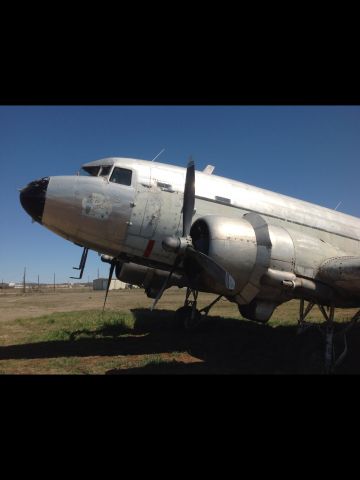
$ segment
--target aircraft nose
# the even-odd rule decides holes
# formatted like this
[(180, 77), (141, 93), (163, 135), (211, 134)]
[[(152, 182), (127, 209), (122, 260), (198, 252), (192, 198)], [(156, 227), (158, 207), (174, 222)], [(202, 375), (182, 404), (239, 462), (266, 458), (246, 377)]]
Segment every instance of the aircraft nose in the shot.
[(20, 200), (21, 204), (24, 209), (33, 219), (41, 224), (42, 222), (42, 217), (44, 209), (47, 189), (49, 181), (49, 177), (45, 177), (34, 181), (28, 184), (25, 188), (21, 190), (20, 195)]

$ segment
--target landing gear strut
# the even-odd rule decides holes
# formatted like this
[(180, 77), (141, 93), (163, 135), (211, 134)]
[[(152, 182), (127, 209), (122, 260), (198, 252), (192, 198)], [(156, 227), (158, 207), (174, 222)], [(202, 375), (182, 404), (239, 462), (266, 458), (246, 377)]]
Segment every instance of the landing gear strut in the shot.
[[(360, 310), (355, 314), (345, 328), (335, 334), (334, 323), (335, 307), (331, 306), (326, 311), (323, 305), (317, 305), (325, 320), (325, 325), (323, 326), (315, 323), (309, 322), (305, 320), (307, 316), (315, 305), (314, 303), (309, 302), (305, 309), (305, 303), (302, 298), (300, 301), (300, 311), (298, 323), (298, 334), (302, 333), (310, 327), (316, 326), (325, 338), (325, 360), (324, 364), (326, 373), (333, 373), (336, 367), (340, 365), (344, 359), (348, 351), (347, 344), (346, 334), (360, 318)], [(334, 344), (334, 338), (339, 335), (343, 335), (344, 343), (344, 350), (336, 359)]]
[(200, 310), (196, 309), (197, 305), (198, 291), (187, 287), (187, 289), (184, 306), (178, 309), (175, 313), (175, 321), (187, 330), (195, 330), (206, 318), (209, 312), (212, 307), (216, 303), (221, 299), (222, 295), (218, 296), (215, 300), (206, 307), (205, 307)]

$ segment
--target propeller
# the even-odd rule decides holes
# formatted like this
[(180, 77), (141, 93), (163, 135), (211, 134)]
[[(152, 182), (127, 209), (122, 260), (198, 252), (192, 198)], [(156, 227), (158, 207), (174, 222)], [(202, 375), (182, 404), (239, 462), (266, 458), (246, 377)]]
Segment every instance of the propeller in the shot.
[(110, 266), (108, 281), (106, 291), (104, 303), (102, 313), (104, 312), (105, 307), (110, 286), (113, 274), (116, 264), (116, 262), (115, 261), (111, 261)]
[(151, 310), (153, 310), (160, 299), (163, 293), (169, 284), (173, 274), (181, 262), (186, 258), (197, 264), (214, 282), (227, 290), (232, 291), (235, 287), (235, 282), (231, 274), (211, 258), (203, 253), (195, 249), (190, 234), (193, 213), (195, 202), (195, 166), (191, 156), (187, 166), (184, 192), (183, 205), (183, 229), (181, 237), (170, 236), (165, 238), (162, 243), (163, 250), (178, 254), (168, 276), (153, 303)]
[(231, 274), (211, 258), (203, 253), (194, 249), (193, 247), (188, 247), (186, 251), (186, 255), (191, 258), (200, 266), (206, 271), (208, 275), (214, 279), (216, 283), (224, 287), (228, 290), (233, 290), (235, 287), (235, 282)]
[(190, 156), (190, 158), (187, 167), (185, 183), (183, 202), (183, 231), (182, 236), (185, 237), (189, 235), (191, 226), (195, 202), (195, 167), (194, 162)]

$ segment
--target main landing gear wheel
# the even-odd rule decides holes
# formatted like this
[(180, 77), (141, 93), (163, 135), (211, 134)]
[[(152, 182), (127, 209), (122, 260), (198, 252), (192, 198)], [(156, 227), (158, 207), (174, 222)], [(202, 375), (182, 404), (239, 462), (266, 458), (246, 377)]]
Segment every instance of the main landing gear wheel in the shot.
[(195, 309), (191, 306), (184, 306), (180, 308), (175, 312), (175, 321), (178, 326), (187, 330), (195, 330), (200, 324), (202, 320), (202, 316), (199, 311), (200, 310)]
[[(195, 307), (197, 306), (198, 291), (187, 287), (187, 291), (184, 306), (178, 309), (175, 313), (175, 322), (177, 326), (186, 330), (196, 330), (199, 326), (204, 324), (208, 316), (210, 309), (223, 297), (220, 295), (212, 302), (207, 306), (199, 310)], [(189, 299), (192, 295), (193, 299)]]

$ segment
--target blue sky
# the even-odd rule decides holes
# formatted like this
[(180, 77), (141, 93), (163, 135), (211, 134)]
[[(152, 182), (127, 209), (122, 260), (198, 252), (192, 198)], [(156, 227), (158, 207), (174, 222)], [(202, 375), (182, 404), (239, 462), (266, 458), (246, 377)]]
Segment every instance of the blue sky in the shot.
[[(0, 208), (1, 218), (0, 281), (20, 281), (26, 265), (28, 281), (36, 281), (51, 282), (55, 271), (57, 281), (67, 281), (74, 272), (71, 267), (79, 264), (81, 249), (57, 236), (31, 220), (20, 205), (18, 189), (35, 179), (45, 176), (75, 174), (82, 163), (109, 156), (126, 156), (151, 160), (163, 148), (167, 149), (157, 161), (185, 166), (189, 155), (193, 156), (197, 169), (201, 170), (208, 164), (215, 164), (217, 174), (332, 208), (342, 201), (338, 210), (356, 216), (360, 216), (360, 201), (358, 191), (360, 168), (360, 107), (336, 106), (245, 106), (174, 106), (113, 106), (56, 106), (52, 107), (20, 106), (0, 106), (0, 155), (1, 173)], [(100, 276), (108, 276), (108, 266), (102, 263), (96, 253), (90, 252), (84, 275), (85, 280), (95, 278), (99, 267)]]

